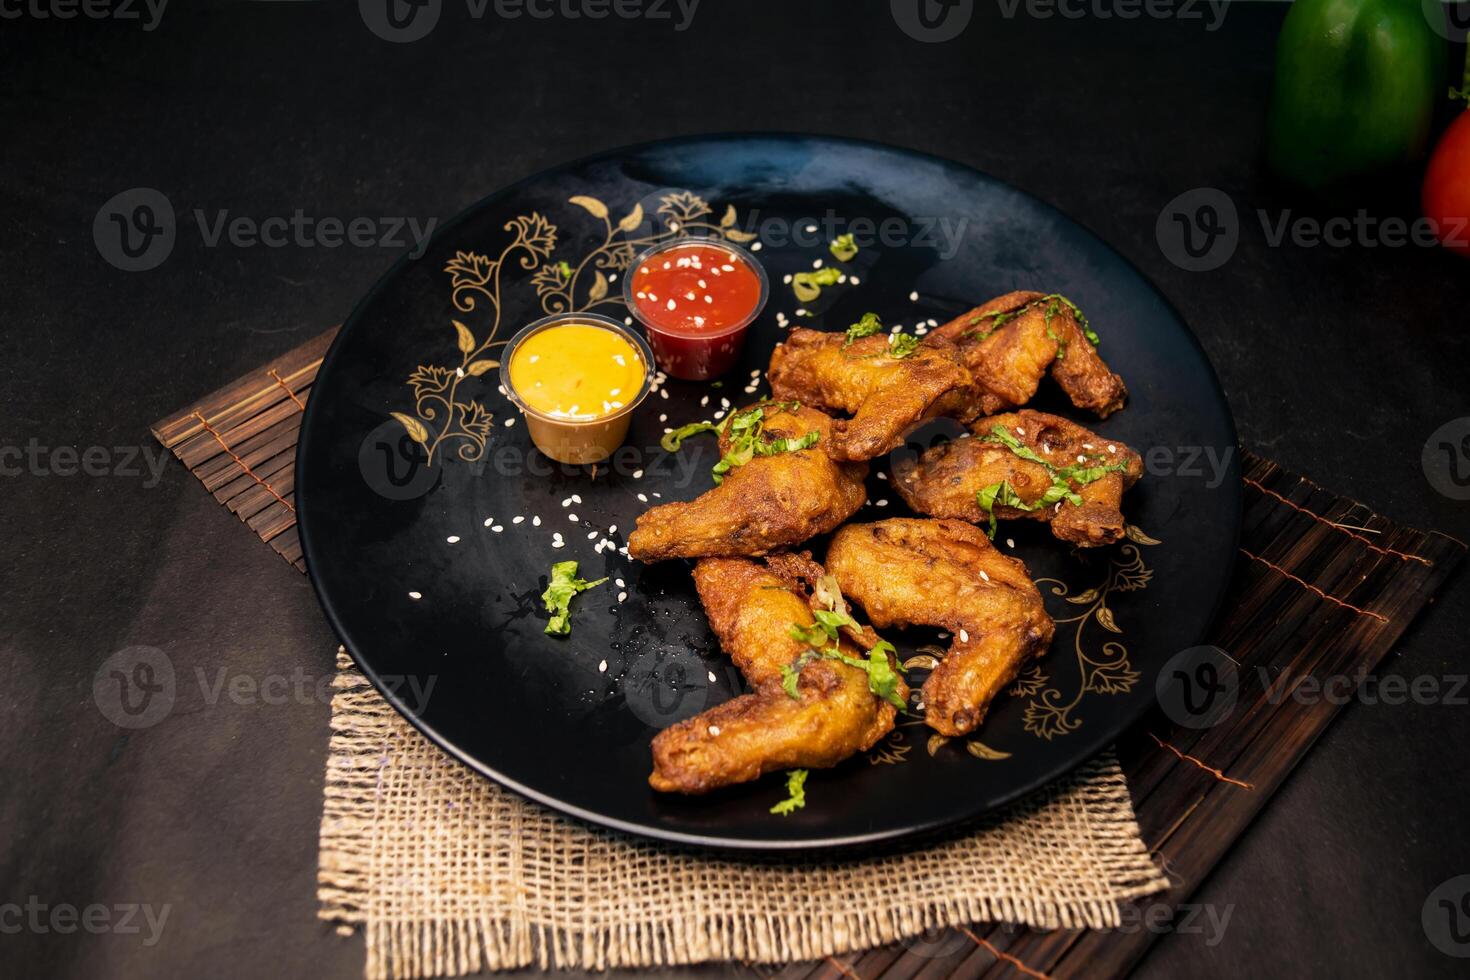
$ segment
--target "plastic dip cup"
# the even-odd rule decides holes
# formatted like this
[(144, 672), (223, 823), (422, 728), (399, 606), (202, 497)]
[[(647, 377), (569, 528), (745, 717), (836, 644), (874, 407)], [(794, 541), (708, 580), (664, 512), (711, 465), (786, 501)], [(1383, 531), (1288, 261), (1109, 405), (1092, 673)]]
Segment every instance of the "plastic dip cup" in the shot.
[(561, 313), (531, 323), (510, 339), (501, 360), (500, 383), (524, 416), (532, 442), (545, 455), (562, 463), (587, 464), (606, 459), (626, 438), (633, 410), (649, 394), (653, 373), (653, 353), (643, 338), (617, 321), (590, 313)]
[(675, 378), (703, 381), (727, 372), (739, 357), (749, 324), (758, 316), (768, 299), (768, 277), (758, 261), (745, 250), (717, 238), (677, 238), (648, 249), (633, 261), (623, 282), (625, 304), (645, 329), (657, 366)]

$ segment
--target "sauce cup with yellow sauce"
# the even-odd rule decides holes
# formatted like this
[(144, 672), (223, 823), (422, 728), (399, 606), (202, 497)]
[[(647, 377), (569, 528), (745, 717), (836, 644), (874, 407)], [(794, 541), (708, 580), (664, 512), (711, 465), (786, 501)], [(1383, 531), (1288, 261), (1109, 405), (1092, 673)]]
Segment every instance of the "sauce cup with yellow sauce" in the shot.
[(509, 398), (522, 411), (533, 443), (543, 454), (563, 463), (588, 464), (605, 459), (625, 441), (634, 408), (649, 394), (653, 375), (653, 354), (643, 338), (617, 321), (597, 314), (562, 313), (537, 320), (511, 338), (501, 359), (500, 380)]

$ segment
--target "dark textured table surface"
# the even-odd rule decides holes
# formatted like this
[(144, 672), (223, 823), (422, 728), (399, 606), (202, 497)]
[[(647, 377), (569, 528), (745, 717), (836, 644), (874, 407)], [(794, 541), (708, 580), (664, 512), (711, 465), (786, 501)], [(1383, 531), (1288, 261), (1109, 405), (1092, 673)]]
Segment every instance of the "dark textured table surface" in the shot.
[[(353, 3), (203, 2), (169, 7), (152, 31), (141, 21), (37, 18), (62, 6), (28, 1), (0, 23), (0, 310), (0, 541), (0, 644), (5, 740), (0, 752), (0, 972), (17, 976), (359, 976), (363, 949), (315, 918), (316, 839), (329, 710), (312, 685), (330, 672), (335, 645), (306, 580), (258, 541), (149, 440), (147, 424), (339, 321), (397, 255), (395, 248), (211, 245), (192, 215), (269, 216), (444, 218), (518, 176), (608, 146), (685, 133), (755, 129), (811, 130), (893, 142), (975, 165), (1051, 201), (1100, 234), (1149, 274), (1191, 323), (1219, 369), (1245, 444), (1400, 521), (1470, 539), (1470, 506), (1436, 492), (1420, 464), (1425, 443), (1439, 426), (1470, 415), (1469, 263), (1431, 248), (1273, 245), (1263, 227), (1303, 207), (1262, 178), (1260, 135), (1280, 6), (1250, 4), (1186, 18), (1037, 17), (1005, 3), (984, 3), (956, 40), (925, 44), (899, 30), (885, 3), (704, 0), (684, 30), (675, 3), (668, 19), (473, 18), (453, 0), (427, 39), (396, 45), (372, 34)], [(1435, 886), (1470, 869), (1464, 821), (1470, 709), (1459, 703), (1351, 704), (1197, 897), (1231, 916), (1223, 936), (1166, 936), (1139, 971), (1145, 977), (1462, 975), (1463, 966), (1427, 941), (1420, 911)], [(120, 730), (97, 709), (92, 678), (109, 654), (137, 644), (165, 650), (183, 681), (173, 714), (148, 729)], [(137, 186), (161, 190), (181, 217), (172, 255), (150, 272), (121, 272), (99, 254), (92, 223), (106, 200)], [(1190, 273), (1171, 263), (1155, 235), (1159, 214), (1176, 195), (1207, 186), (1226, 192), (1241, 213), (1239, 250), (1219, 269)], [(1470, 576), (1460, 575), (1407, 635), (1385, 672), (1452, 682), (1465, 674)], [(1392, 193), (1370, 215), (1413, 214)], [(56, 910), (91, 906), (90, 931)]]

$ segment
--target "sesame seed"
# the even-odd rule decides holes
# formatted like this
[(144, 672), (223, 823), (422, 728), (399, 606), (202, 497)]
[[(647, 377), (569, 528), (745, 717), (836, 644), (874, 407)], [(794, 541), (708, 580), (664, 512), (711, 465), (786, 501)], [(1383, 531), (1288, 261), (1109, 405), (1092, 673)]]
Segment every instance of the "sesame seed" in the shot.
[(560, 540), (553, 540), (552, 547), (556, 549), (564, 548), (564, 542)]
[[(632, 475), (634, 479), (641, 479), (644, 474), (644, 470), (640, 469), (634, 471)], [(661, 421), (665, 420), (661, 416)]]
[(919, 295), (917, 291), (912, 291), (909, 295), (909, 299), (913, 302), (917, 302), (919, 298)]
[(571, 497), (566, 497), (561, 502), (561, 506), (565, 508), (571, 504)]
[(791, 284), (793, 278), (791, 274), (786, 274), (783, 278), (783, 283), (787, 284)]
[(667, 301), (666, 308), (670, 311), (676, 310), (676, 303), (674, 299), (670, 299)]
[(1116, 446), (1110, 444), (1107, 447), (1108, 452), (1112, 454), (1116, 454)]
[(504, 525), (494, 525), (491, 530), (495, 533), (501, 533), (504, 529)]
[(621, 603), (625, 601), (627, 597), (626, 591), (622, 591), (618, 593), (617, 601)]
[(417, 591), (410, 591), (408, 594), (409, 597), (414, 600), (418, 600), (422, 598), (422, 594)]
[(648, 497), (642, 493), (638, 493), (637, 497), (641, 502), (648, 503)]
[(532, 521), (533, 526), (541, 526), (541, 518), (538, 516), (533, 516)]
[(567, 516), (570, 522), (577, 522), (579, 519), (577, 514), (573, 513), (569, 513)]
[(729, 264), (725, 264), (720, 267), (723, 271), (727, 272), (731, 272), (735, 271), (734, 266)]
[(450, 545), (457, 543), (461, 540), (459, 536), (451, 535), (446, 540)]
[(822, 267), (823, 262), (820, 258), (813, 261), (813, 269), (818, 269)]
[(608, 531), (609, 535), (617, 532), (617, 526), (618, 525), (614, 524), (609, 526)]
[(515, 417), (510, 417), (505, 420), (504, 425), (507, 428), (513, 427), (515, 423)]
[(607, 662), (604, 658), (599, 664), (599, 672), (605, 673), (607, 669)]
[(710, 736), (717, 736), (721, 734), (721, 730), (718, 726), (714, 725), (710, 725), (708, 728), (708, 732)]
[(959, 638), (961, 642), (969, 642), (969, 633), (964, 629), (959, 630)]
[(989, 583), (990, 579), (987, 573), (982, 569), (980, 572), (981, 578), (985, 581)]
[(1015, 543), (1013, 538), (1006, 538), (1006, 544), (1008, 548), (1015, 549)]
[(666, 389), (660, 389), (660, 396), (665, 399), (669, 397)]
[(574, 503), (579, 504), (583, 502), (581, 497), (577, 494), (573, 494), (570, 498)]
[(860, 284), (860, 279), (856, 276), (851, 276), (850, 281), (854, 286)]
[(878, 479), (886, 481), (889, 478), (885, 472), (880, 471), (876, 474)]
[(621, 578), (615, 578), (615, 585), (622, 589), (625, 585), (625, 581)]
[(762, 243), (756, 241), (751, 247), (751, 252), (757, 252), (762, 250)]
[(493, 517), (488, 517), (483, 521), (483, 526), (490, 527), (493, 523)]
[(882, 498), (877, 501), (876, 506), (881, 507), (887, 506), (889, 502), (886, 498)]
[[(598, 532), (594, 530), (587, 535), (587, 539), (590, 540), (596, 539), (598, 536)], [(599, 551), (601, 550), (599, 546)]]

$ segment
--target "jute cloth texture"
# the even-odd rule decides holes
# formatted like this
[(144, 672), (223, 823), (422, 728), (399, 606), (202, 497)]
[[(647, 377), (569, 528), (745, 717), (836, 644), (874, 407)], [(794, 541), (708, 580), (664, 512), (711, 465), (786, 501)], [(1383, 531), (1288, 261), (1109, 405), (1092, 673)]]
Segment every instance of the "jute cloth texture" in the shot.
[(1044, 928), (1119, 925), (1118, 903), (1161, 891), (1168, 884), (1141, 841), (1123, 773), (1111, 751), (992, 818), (958, 832), (825, 860), (807, 857), (749, 857), (672, 847), (590, 827), (501, 789), (446, 755), (403, 720), (339, 651), (320, 843), (319, 916), (365, 934), (368, 979), (446, 976), (523, 967), (601, 970), (727, 960), (778, 962), (806, 960), (890, 943), (936, 927), (980, 921), (1009, 921)]

